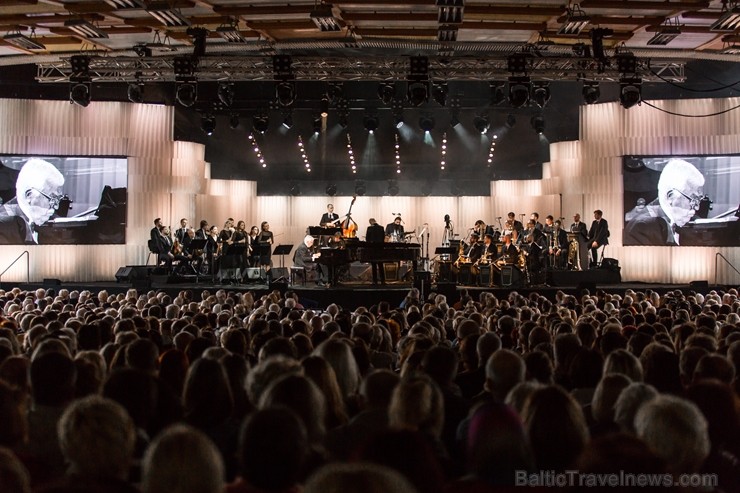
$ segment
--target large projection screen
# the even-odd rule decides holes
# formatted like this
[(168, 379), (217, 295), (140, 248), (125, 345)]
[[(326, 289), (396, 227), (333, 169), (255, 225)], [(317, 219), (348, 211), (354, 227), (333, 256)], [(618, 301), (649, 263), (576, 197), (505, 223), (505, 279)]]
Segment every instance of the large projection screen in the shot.
[(123, 157), (60, 156), (13, 156), (5, 155), (0, 157), (0, 244), (10, 245), (23, 244), (124, 244), (126, 224), (127, 159)]
[(717, 155), (713, 156), (630, 156), (624, 158), (623, 166), (624, 188), (624, 219), (623, 242), (624, 246), (740, 246), (740, 155)]

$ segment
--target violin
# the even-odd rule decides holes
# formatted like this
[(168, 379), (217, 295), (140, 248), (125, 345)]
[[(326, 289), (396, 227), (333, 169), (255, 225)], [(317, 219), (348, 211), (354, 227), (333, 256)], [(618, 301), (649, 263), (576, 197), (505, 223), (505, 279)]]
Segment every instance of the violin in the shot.
[(347, 238), (355, 238), (357, 233), (358, 226), (356, 222), (351, 218), (351, 211), (354, 204), (357, 196), (354, 195), (345, 219), (341, 225), (343, 236)]

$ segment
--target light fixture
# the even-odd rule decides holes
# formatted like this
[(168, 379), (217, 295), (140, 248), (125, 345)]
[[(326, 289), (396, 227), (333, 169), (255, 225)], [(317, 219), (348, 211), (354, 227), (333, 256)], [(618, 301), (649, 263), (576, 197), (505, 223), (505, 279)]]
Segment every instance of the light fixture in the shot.
[(519, 108), (525, 105), (529, 102), (530, 94), (530, 81), (529, 77), (509, 77), (509, 93), (508, 98), (511, 105), (516, 108)]
[(412, 56), (410, 59), (410, 67), (408, 79), (407, 98), (409, 102), (412, 106), (419, 106), (428, 101), (429, 93), (428, 83), (429, 81), (428, 73), (429, 67), (429, 61), (427, 57), (423, 56)]
[(127, 93), (128, 100), (133, 103), (142, 103), (144, 98), (143, 97), (143, 93), (144, 85), (139, 82), (132, 82), (128, 84)]
[(390, 106), (395, 96), (395, 85), (390, 82), (381, 82), (378, 87), (378, 96), (385, 106)]
[(533, 84), (531, 97), (532, 99), (538, 107), (543, 108), (547, 105), (551, 97), (551, 94), (548, 82), (537, 82)]
[(399, 174), (401, 173), (401, 165), (400, 148), (400, 144), (398, 132), (396, 132), (394, 136), (395, 138), (395, 155), (396, 173)]
[(450, 122), (450, 126), (454, 128), (460, 124), (460, 119), (459, 119), (461, 107), (461, 101), (459, 96), (455, 96), (450, 99), (449, 105), (451, 117)]
[(340, 19), (334, 16), (332, 4), (321, 4), (316, 6), (316, 8), (310, 12), (310, 18), (319, 29), (322, 32), (336, 32), (341, 31)]
[(439, 25), (437, 33), (437, 37), (438, 41), (445, 43), (445, 42), (450, 43), (457, 41), (459, 29), (459, 27), (455, 25)]
[(560, 35), (575, 36), (579, 35), (584, 28), (590, 23), (590, 17), (582, 10), (578, 4), (573, 4), (571, 8), (566, 9), (568, 15), (556, 34)]
[(366, 130), (372, 135), (379, 125), (379, 120), (377, 116), (368, 113), (364, 116), (363, 121), (363, 125)]
[(464, 0), (436, 0), (435, 3), (438, 9), (438, 24), (462, 24), (463, 22), (464, 7), (465, 3)]
[(35, 39), (36, 36), (28, 37), (18, 32), (15, 33), (7, 34), (3, 36), (3, 40), (7, 43), (21, 49), (30, 51), (37, 50), (44, 50), (47, 48)]
[(179, 104), (185, 107), (192, 107), (196, 103), (198, 90), (197, 89), (197, 82), (193, 81), (189, 81), (187, 82), (183, 82), (177, 83), (176, 95), (176, 99)]
[(90, 89), (90, 82), (73, 82), (70, 86), (70, 94), (69, 92), (70, 101), (80, 106), (84, 107), (88, 106), (91, 100)]
[(112, 6), (117, 10), (141, 9), (146, 7), (142, 0), (105, 0), (105, 2)]
[(624, 108), (628, 109), (640, 103), (641, 101), (641, 78), (622, 78), (620, 81), (620, 103)]
[(591, 37), (593, 56), (594, 60), (606, 61), (606, 56), (604, 50), (604, 46), (603, 42), (604, 38), (611, 37), (614, 33), (613, 29), (607, 28), (592, 28), (589, 33)]
[(186, 34), (191, 38), (193, 45), (193, 56), (197, 58), (206, 55), (206, 44), (209, 32), (206, 28), (200, 27), (188, 27), (186, 30)]
[(392, 109), (393, 113), (394, 121), (396, 128), (400, 128), (405, 124), (403, 113), (403, 102), (399, 99), (395, 99), (392, 104)]
[(494, 155), (496, 147), (497, 139), (497, 135), (494, 134), (489, 147), (489, 153), (487, 159), (487, 168), (491, 168), (492, 167)]
[(330, 82), (327, 88), (326, 95), (329, 98), (330, 104), (337, 105), (343, 98), (343, 92), (344, 87), (342, 82)]
[(70, 29), (78, 35), (87, 39), (104, 39), (109, 37), (108, 34), (84, 19), (69, 19), (64, 22), (64, 26)]
[(232, 130), (234, 130), (238, 128), (240, 124), (240, 120), (239, 115), (238, 113), (232, 113), (230, 116), (229, 121), (229, 125)]
[(318, 135), (321, 133), (323, 126), (323, 122), (324, 120), (320, 114), (318, 114), (313, 116), (313, 129), (314, 135)]
[(490, 127), (490, 123), (487, 115), (476, 115), (473, 120), (474, 128), (482, 134), (486, 134)]
[(253, 116), (253, 120), (252, 125), (254, 131), (264, 134), (268, 130), (269, 126), (269, 115), (265, 112), (263, 113), (258, 113)]
[(360, 196), (364, 196), (366, 192), (366, 186), (364, 182), (362, 181), (357, 181), (354, 190), (356, 195)]
[(427, 82), (411, 82), (408, 87), (408, 93), (407, 97), (409, 102), (412, 106), (420, 106), (428, 101), (428, 86)]
[(343, 128), (347, 127), (349, 123), (349, 103), (344, 97), (340, 97), (336, 103), (338, 115), (338, 121), (339, 125)]
[(435, 120), (432, 116), (428, 115), (422, 115), (419, 120), (419, 125), (422, 130), (426, 133), (430, 133), (434, 129), (435, 125)]
[(501, 103), (506, 100), (506, 94), (504, 89), (505, 87), (503, 82), (493, 81), (489, 83), (491, 98), (491, 105), (497, 105)]
[(325, 94), (322, 98), (320, 102), (320, 116), (323, 118), (327, 118), (329, 113), (330, 100), (329, 96)]
[(543, 135), (545, 128), (545, 121), (543, 115), (533, 115), (530, 121), (532, 127), (538, 135)]
[(432, 85), (432, 96), (435, 101), (441, 106), (445, 106), (448, 94), (448, 86), (446, 82), (434, 82)]
[(305, 169), (307, 173), (311, 173), (312, 169), (301, 135), (298, 135), (298, 147), (301, 154), (301, 158), (304, 164)]
[[(348, 156), (349, 164), (350, 162), (351, 170), (352, 174), (356, 174), (357, 168), (354, 155), (354, 151), (352, 145), (350, 134), (346, 132), (346, 138), (347, 144), (346, 144)], [(358, 189), (358, 184), (355, 188), (355, 193), (358, 195), (365, 195), (364, 183), (361, 192)]]
[(229, 43), (246, 43), (247, 41), (241, 33), (238, 27), (238, 24), (227, 25), (219, 26), (216, 30), (217, 34), (222, 38)]
[(224, 106), (228, 107), (232, 106), (234, 100), (235, 94), (234, 87), (233, 83), (227, 82), (220, 82), (218, 85), (217, 94), (218, 98)]
[(440, 170), (444, 172), (446, 165), (447, 142), (447, 136), (446, 131), (443, 135), (440, 147)]
[(505, 127), (509, 129), (513, 129), (517, 122), (517, 121), (514, 115), (512, 114), (508, 114), (505, 123)]
[(216, 126), (216, 120), (213, 114), (208, 113), (201, 117), (201, 128), (206, 135), (210, 136), (214, 133)]
[(325, 191), (326, 195), (330, 196), (332, 197), (336, 195), (337, 191), (337, 186), (334, 184), (330, 184), (326, 186)]
[(670, 43), (674, 39), (680, 35), (682, 26), (678, 24), (678, 20), (673, 21), (669, 18), (660, 26), (658, 30), (646, 44), (653, 46), (664, 46)]
[(172, 8), (172, 3), (169, 1), (163, 0), (165, 1), (153, 1), (149, 2), (146, 11), (148, 13), (156, 19), (162, 24), (168, 27), (181, 27), (190, 25), (190, 21), (180, 13), (179, 9)]
[(293, 78), (292, 65), (292, 57), (289, 55), (280, 54), (280, 55), (272, 55), (273, 70), (276, 80), (288, 80)]
[(583, 84), (582, 94), (585, 104), (593, 104), (599, 101), (600, 95), (600, 90), (599, 83), (595, 81), (584, 81)]
[(721, 51), (722, 54), (735, 55), (740, 54), (740, 44), (735, 43), (731, 43), (725, 42), (724, 47)]
[(248, 136), (249, 141), (258, 160), (258, 162), (262, 168), (266, 168), (267, 164), (261, 151), (255, 135), (251, 133)]
[(627, 75), (632, 74), (636, 74), (637, 68), (637, 59), (634, 54), (627, 52), (623, 52), (615, 55), (617, 63), (617, 69), (620, 74)]
[(296, 99), (296, 91), (295, 84), (290, 81), (281, 81), (276, 86), (276, 96), (277, 102), (280, 106), (284, 107), (288, 107), (293, 105)]
[(283, 112), (283, 120), (282, 124), (284, 128), (289, 129), (293, 128), (293, 120), (292, 111), (288, 109)]
[(293, 196), (299, 196), (301, 193), (301, 189), (299, 184), (295, 183), (290, 185), (289, 191), (292, 197)]
[(510, 73), (515, 74), (521, 73), (522, 74), (527, 74), (527, 56), (523, 53), (515, 53), (508, 56), (507, 59), (507, 69)]
[(735, 5), (736, 2), (731, 2), (731, 7), (727, 9), (727, 2), (723, 1), (723, 6), (722, 10), (723, 12), (719, 18), (710, 26), (710, 31), (719, 32), (733, 32), (740, 28), (740, 6)]

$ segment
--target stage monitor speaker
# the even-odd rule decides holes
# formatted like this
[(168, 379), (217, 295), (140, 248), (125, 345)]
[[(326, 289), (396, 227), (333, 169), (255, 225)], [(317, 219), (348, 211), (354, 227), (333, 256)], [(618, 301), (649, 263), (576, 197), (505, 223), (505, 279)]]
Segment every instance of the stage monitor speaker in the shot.
[(250, 267), (244, 270), (243, 276), (246, 281), (256, 281), (262, 279), (264, 276), (264, 272), (262, 268), (256, 267)]
[(129, 266), (124, 266), (119, 268), (115, 275), (116, 281), (120, 283), (125, 282), (129, 282), (133, 267)]
[(690, 288), (697, 291), (702, 290), (707, 291), (709, 288), (709, 284), (707, 280), (697, 280), (689, 282)]
[(576, 291), (579, 296), (584, 290), (588, 290), (590, 295), (595, 295), (597, 290), (596, 283), (587, 281), (581, 282), (576, 286)]

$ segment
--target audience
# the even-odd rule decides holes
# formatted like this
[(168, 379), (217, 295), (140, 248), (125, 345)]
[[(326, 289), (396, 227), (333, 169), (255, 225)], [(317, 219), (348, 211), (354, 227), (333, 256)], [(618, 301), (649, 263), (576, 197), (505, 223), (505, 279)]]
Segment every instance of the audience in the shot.
[(578, 298), (559, 290), (551, 300), (533, 291), (526, 296), (513, 291), (499, 298), (488, 292), (463, 292), (457, 299), (412, 290), (397, 309), (385, 301), (350, 311), (334, 303), (321, 312), (303, 307), (295, 294), (185, 290), (173, 295), (162, 292), (23, 291), (17, 288), (0, 292), (0, 492), (217, 493), (384, 492), (455, 493), (502, 490), (515, 486), (520, 475), (572, 470), (599, 473), (709, 474), (718, 480), (700, 491), (731, 492), (740, 490), (740, 300), (736, 289), (695, 293), (627, 290), (619, 294), (581, 292)]

